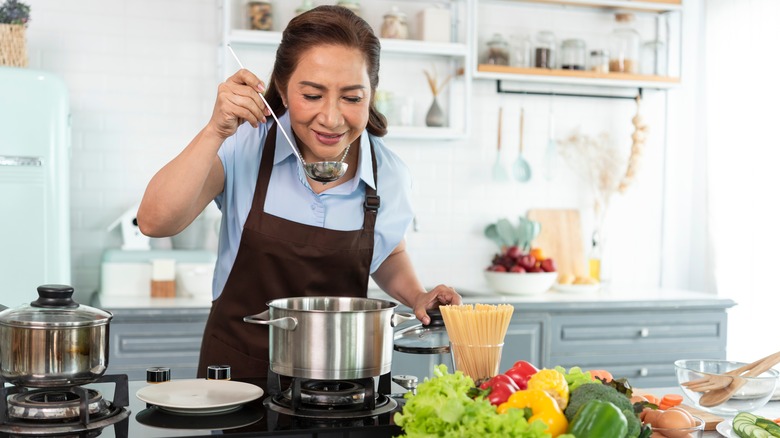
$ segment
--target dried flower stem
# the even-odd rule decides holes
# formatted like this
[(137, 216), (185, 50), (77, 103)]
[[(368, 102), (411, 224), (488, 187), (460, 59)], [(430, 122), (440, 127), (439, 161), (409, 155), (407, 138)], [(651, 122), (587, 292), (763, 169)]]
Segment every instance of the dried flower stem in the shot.
[(427, 70), (423, 70), (427, 80), (433, 96), (438, 96), (440, 92), (444, 89), (452, 77), (451, 73), (445, 77), (443, 81), (439, 85), (435, 65), (433, 68), (433, 73), (431, 73)]

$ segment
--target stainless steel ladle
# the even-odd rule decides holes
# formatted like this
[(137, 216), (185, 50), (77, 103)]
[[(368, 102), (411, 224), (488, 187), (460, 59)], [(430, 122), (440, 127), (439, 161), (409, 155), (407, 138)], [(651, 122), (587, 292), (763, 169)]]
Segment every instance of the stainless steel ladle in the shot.
[[(293, 144), (290, 138), (282, 126), (273, 110), (266, 100), (262, 93), (258, 93), (260, 97), (281, 131), (294, 153), (299, 159), (303, 167), (305, 174), (311, 179), (324, 185), (337, 180), (345, 174), (349, 165), (344, 162), (350, 148), (351, 144), (348, 145), (343, 154), (340, 161), (326, 161), (310, 163), (305, 162), (304, 158), (298, 150)], [(232, 55), (242, 69), (245, 68), (230, 45), (227, 46)]]

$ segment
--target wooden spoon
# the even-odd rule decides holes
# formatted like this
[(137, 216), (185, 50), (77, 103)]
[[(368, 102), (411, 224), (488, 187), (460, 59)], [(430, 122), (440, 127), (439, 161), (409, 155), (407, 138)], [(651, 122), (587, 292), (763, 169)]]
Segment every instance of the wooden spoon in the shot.
[(706, 392), (712, 390), (724, 388), (728, 386), (733, 381), (733, 377), (742, 375), (745, 372), (750, 370), (765, 360), (772, 360), (776, 358), (780, 358), (780, 352), (778, 352), (719, 375), (713, 375), (709, 374), (702, 378), (681, 383), (681, 385), (693, 391), (700, 392)]
[(766, 358), (748, 372), (741, 376), (734, 376), (732, 381), (727, 387), (719, 389), (712, 390), (702, 395), (698, 403), (704, 407), (711, 407), (719, 405), (731, 398), (739, 389), (747, 383), (747, 380), (741, 377), (757, 377), (779, 363), (780, 363), (780, 355), (776, 354)]

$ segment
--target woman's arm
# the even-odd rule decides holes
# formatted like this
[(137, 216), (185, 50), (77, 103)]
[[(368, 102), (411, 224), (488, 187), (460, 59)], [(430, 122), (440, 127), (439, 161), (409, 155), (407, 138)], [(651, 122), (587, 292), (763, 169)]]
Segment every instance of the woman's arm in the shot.
[(163, 237), (177, 234), (192, 222), (203, 210), (224, 189), (224, 171), (217, 153), (224, 140), (235, 133), (239, 125), (245, 121), (256, 127), (261, 123), (265, 123), (267, 110), (259, 97), (258, 92), (264, 91), (264, 85), (256, 76), (247, 70), (240, 70), (219, 86), (213, 113), (208, 123), (179, 155), (157, 172), (148, 185), (137, 214), (138, 225), (143, 234), (153, 237)]
[(430, 323), (430, 318), (425, 310), (434, 308), (441, 304), (461, 304), (461, 297), (453, 288), (443, 285), (439, 285), (427, 293), (416, 275), (407, 252), (405, 240), (401, 242), (373, 274), (372, 277), (379, 287), (394, 298), (413, 309), (416, 317), (426, 325)]

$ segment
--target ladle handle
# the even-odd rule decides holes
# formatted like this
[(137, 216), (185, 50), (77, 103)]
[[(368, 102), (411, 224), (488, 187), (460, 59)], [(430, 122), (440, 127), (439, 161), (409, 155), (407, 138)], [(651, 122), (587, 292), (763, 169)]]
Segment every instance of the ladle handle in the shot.
[[(282, 133), (285, 138), (295, 154), (296, 154), (302, 163), (305, 164), (305, 162), (302, 156), (299, 152), (294, 146), (290, 138), (286, 132), (282, 127), (277, 116), (263, 95), (263, 94), (258, 92), (258, 94), (276, 123), (279, 129)], [(237, 55), (229, 44), (227, 46), (232, 55), (241, 68), (243, 69), (245, 68), (240, 60)]]

